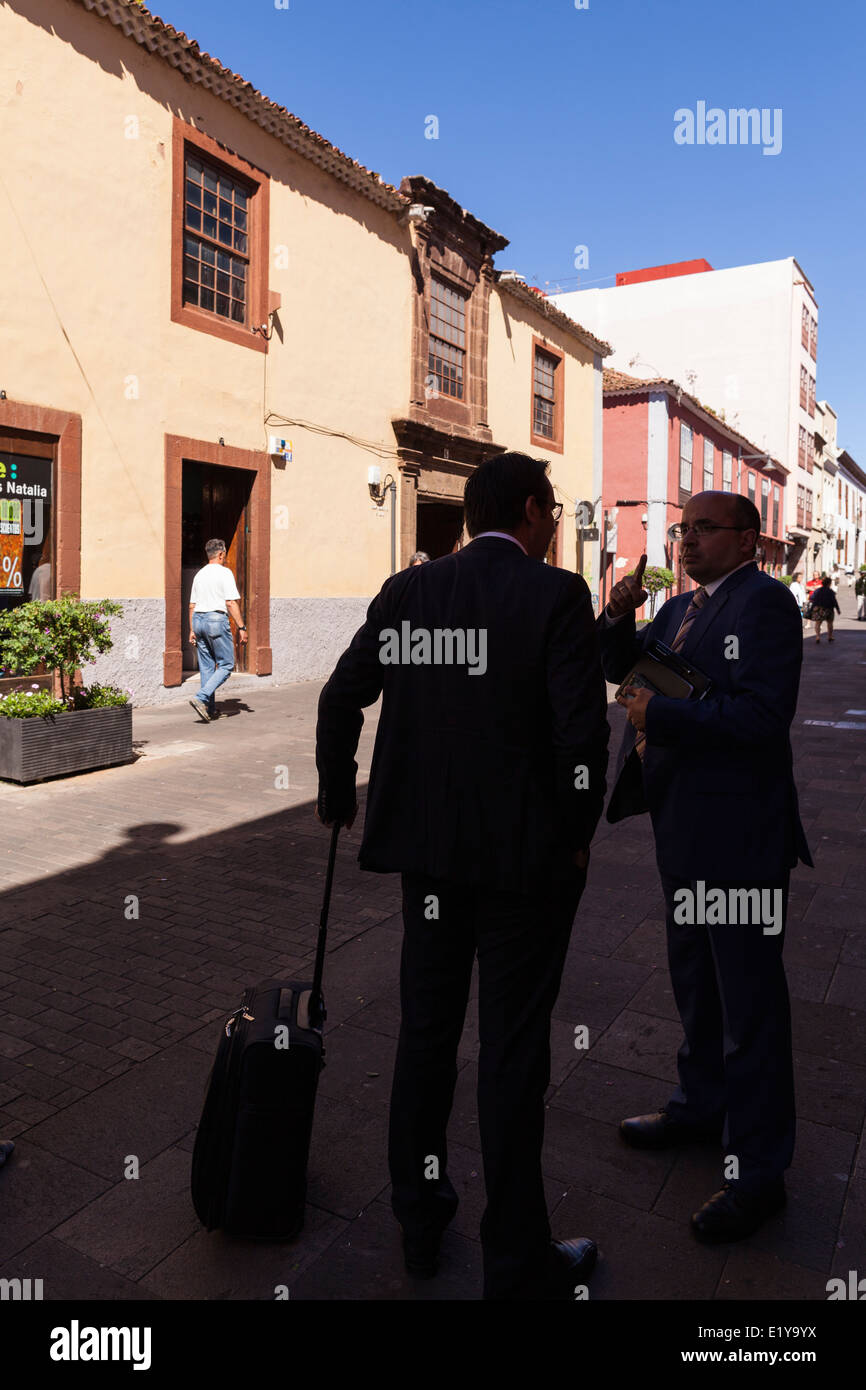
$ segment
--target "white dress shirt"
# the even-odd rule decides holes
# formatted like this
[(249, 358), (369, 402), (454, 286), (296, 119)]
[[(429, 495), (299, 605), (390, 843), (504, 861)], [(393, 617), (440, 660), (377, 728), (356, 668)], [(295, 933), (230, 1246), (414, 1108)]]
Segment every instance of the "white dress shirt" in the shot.
[(475, 540), (487, 537), (494, 537), (506, 539), (519, 546), (525, 555), (528, 555), (527, 550), (517, 538), (508, 533), (497, 531), (487, 531), (472, 538)]

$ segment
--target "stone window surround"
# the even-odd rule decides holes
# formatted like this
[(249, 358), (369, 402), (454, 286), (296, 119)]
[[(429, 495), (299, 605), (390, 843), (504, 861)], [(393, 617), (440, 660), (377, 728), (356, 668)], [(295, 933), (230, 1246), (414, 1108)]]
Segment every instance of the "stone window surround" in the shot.
[[(262, 334), (252, 332), (252, 326), (267, 323), (269, 308), (269, 210), (270, 180), (268, 175), (179, 117), (174, 117), (172, 133), (171, 298), (171, 321), (259, 352), (267, 353), (268, 343)], [(249, 200), (249, 238), (248, 325), (240, 325), (213, 312), (183, 303), (184, 205), (185, 197), (185, 152), (187, 148), (198, 151), (208, 163), (220, 165), (254, 189)]]
[(254, 475), (248, 508), (249, 538), (248, 578), (245, 617), (248, 629), (250, 674), (269, 675), (272, 671), (272, 653), (270, 645), (270, 523), (271, 463), (268, 453), (167, 434), (165, 438), (165, 647), (163, 657), (163, 683), (166, 687), (182, 685), (184, 630), (181, 597), (182, 472), (184, 460), (251, 471)]
[[(537, 335), (533, 335), (532, 344), (530, 395), (530, 412), (529, 433), (531, 446), (562, 454), (564, 450), (564, 366), (565, 354)], [(554, 372), (554, 399), (553, 434), (552, 438), (537, 434), (534, 427), (535, 367), (537, 352), (543, 353), (557, 362)]]
[(53, 498), (55, 535), (54, 546), (55, 596), (80, 596), (81, 574), (82, 424), (80, 415), (35, 405), (7, 400), (0, 400), (0, 434), (19, 434), (31, 442), (44, 442), (54, 455), (54, 494)]

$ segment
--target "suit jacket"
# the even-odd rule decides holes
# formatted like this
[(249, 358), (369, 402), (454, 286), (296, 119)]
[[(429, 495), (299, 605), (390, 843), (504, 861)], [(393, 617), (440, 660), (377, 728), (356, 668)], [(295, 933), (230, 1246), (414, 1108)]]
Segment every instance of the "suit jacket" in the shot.
[[(490, 537), (477, 539), (457, 553), (400, 572), (385, 583), (320, 696), (316, 755), (320, 778), (319, 810), (324, 819), (342, 818), (354, 803), (357, 742), (363, 722), (362, 708), (383, 697), (369, 781), (365, 827), (358, 861), (365, 870), (422, 873), (468, 884), (536, 892), (541, 878), (573, 873), (573, 852), (588, 846), (603, 807), (609, 731), (597, 633), (589, 593), (583, 578), (529, 557), (512, 541)], [(405, 622), (411, 632), (468, 629), (486, 634), (486, 671), (470, 675), (468, 665), (382, 664), (382, 632), (402, 633)]]
[[(736, 571), (708, 598), (690, 627), (680, 654), (712, 680), (712, 689), (702, 701), (686, 701), (655, 695), (647, 706), (645, 755), (642, 763), (634, 749), (635, 731), (628, 723), (617, 762), (617, 779), (607, 812), (610, 821), (649, 809), (654, 829), (658, 864), (663, 873), (683, 878), (741, 882), (779, 878), (800, 860), (813, 864), (799, 817), (789, 732), (796, 707), (802, 658), (802, 619), (796, 603), (787, 588), (752, 565)], [(601, 614), (598, 621), (604, 669), (608, 680), (621, 683), (648, 642), (656, 638), (671, 646), (692, 598), (683, 593), (665, 603), (652, 623), (637, 634), (633, 613), (611, 626)]]

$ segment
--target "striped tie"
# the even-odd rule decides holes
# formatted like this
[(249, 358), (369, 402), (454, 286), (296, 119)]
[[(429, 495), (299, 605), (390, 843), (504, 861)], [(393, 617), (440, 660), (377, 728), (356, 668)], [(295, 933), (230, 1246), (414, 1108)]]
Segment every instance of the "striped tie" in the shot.
[[(700, 587), (694, 592), (681, 624), (674, 638), (671, 649), (675, 653), (680, 651), (686, 640), (690, 628), (707, 598), (706, 588)], [(637, 731), (635, 738), (635, 749), (638, 754), (639, 758), (643, 759), (645, 754), (646, 736), (645, 731)]]

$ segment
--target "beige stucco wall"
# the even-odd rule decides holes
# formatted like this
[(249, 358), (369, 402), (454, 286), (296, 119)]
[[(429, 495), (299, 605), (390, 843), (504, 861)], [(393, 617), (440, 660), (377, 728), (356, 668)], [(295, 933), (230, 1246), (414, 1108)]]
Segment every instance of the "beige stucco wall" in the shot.
[[(488, 383), (488, 416), (494, 439), (508, 447), (550, 460), (550, 476), (557, 499), (565, 504), (560, 524), (561, 561), (567, 568), (576, 569), (575, 502), (592, 497), (594, 431), (601, 428), (601, 420), (596, 420), (593, 353), (571, 334), (567, 333), (505, 291), (495, 286), (490, 301)], [(562, 454), (530, 443), (533, 378), (533, 344), (536, 337), (564, 355), (563, 450)]]
[[(409, 391), (409, 233), (389, 214), (296, 155), (223, 102), (129, 40), (110, 24), (63, 0), (14, 0), (0, 5), (0, 50), (6, 98), (0, 112), (6, 196), (0, 197), (0, 243), (4, 248), (0, 322), (0, 382), (10, 399), (80, 413), (83, 421), (82, 595), (163, 596), (164, 584), (164, 435), (170, 432), (255, 450), (266, 447), (265, 409), (394, 447), (391, 416), (403, 412)], [(282, 295), (283, 344), (275, 335), (266, 356), (170, 321), (172, 119), (177, 114), (270, 174), (270, 288)], [(375, 592), (390, 568), (388, 521), (371, 506), (366, 479), (372, 455), (346, 441), (293, 426), (272, 425), (269, 431), (293, 438), (294, 462), (272, 469), (272, 503), (288, 507), (289, 529), (272, 528), (271, 595), (361, 595)], [(285, 268), (275, 253), (287, 247)]]

